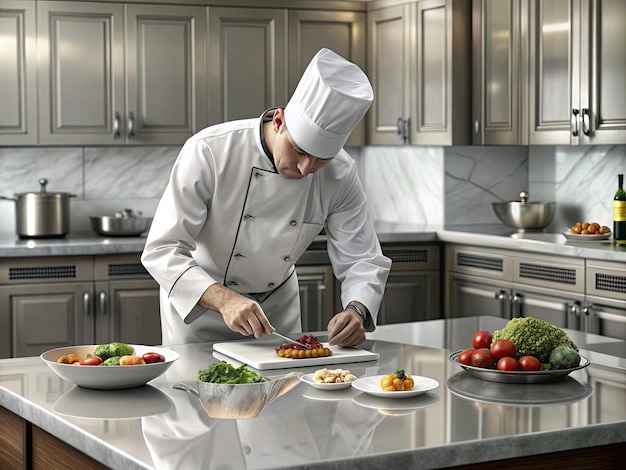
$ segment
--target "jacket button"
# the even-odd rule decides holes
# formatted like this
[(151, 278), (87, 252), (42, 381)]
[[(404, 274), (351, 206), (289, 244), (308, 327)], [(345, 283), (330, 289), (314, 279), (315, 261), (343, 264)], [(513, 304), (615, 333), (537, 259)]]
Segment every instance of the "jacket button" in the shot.
[(286, 256), (282, 259), (286, 262), (290, 261), (290, 257), (288, 256)]
[(244, 220), (248, 220), (249, 219), (254, 218), (254, 216), (250, 215), (244, 215)]
[(236, 258), (240, 258), (244, 256), (243, 255), (239, 253), (237, 253), (233, 256)]
[(271, 282), (268, 284), (268, 288), (272, 288), (276, 285), (275, 284)]
[(228, 280), (227, 285), (238, 285), (237, 282), (233, 281), (229, 281)]
[(295, 226), (297, 225), (297, 221), (295, 220), (291, 220), (290, 223), (291, 226)]

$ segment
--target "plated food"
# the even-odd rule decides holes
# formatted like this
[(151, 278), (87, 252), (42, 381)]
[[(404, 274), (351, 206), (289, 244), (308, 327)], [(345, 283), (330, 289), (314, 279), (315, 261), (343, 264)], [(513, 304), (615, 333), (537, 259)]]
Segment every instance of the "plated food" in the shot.
[(369, 376), (359, 378), (352, 383), (352, 387), (369, 395), (384, 398), (407, 398), (414, 397), (435, 389), (439, 386), (438, 381), (428, 377), (419, 376), (408, 374), (412, 377), (414, 384), (412, 390), (398, 391), (386, 391), (381, 388), (381, 381), (387, 374), (383, 375)]
[(608, 226), (602, 225), (596, 222), (586, 223), (577, 222), (576, 224), (563, 232), (565, 239), (579, 241), (591, 241), (606, 240), (610, 238), (611, 234), (611, 230)]
[(300, 380), (313, 387), (322, 390), (336, 390), (349, 388), (352, 382), (358, 379), (355, 375), (351, 374), (349, 370), (337, 369), (328, 369), (324, 368), (312, 373), (301, 376)]
[(58, 376), (83, 388), (105, 390), (124, 389), (142, 386), (164, 373), (179, 357), (178, 353), (168, 349), (151, 346), (130, 344), (134, 355), (140, 357), (147, 353), (155, 353), (163, 357), (163, 362), (148, 363), (129, 366), (120, 366), (108, 367), (104, 365), (105, 360), (98, 366), (90, 366), (71, 363), (56, 362), (62, 357), (72, 354), (84, 360), (90, 355), (94, 355), (95, 349), (103, 345), (84, 345), (59, 348), (44, 352), (40, 357)]
[[(276, 347), (276, 354), (281, 357), (296, 359), (316, 358), (321, 357), (327, 357), (332, 355), (330, 348), (322, 346), (316, 335), (311, 334), (302, 336), (297, 340), (301, 344), (293, 343), (287, 343)], [(303, 347), (302, 345), (303, 344), (309, 347), (307, 348)]]

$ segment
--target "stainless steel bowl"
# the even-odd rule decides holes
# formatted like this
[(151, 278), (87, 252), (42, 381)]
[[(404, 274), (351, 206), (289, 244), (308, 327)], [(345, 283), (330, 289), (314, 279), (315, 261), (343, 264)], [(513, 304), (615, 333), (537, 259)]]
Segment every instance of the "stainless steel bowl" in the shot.
[(90, 216), (91, 228), (99, 235), (108, 236), (138, 236), (145, 232), (149, 229), (152, 219), (147, 217), (141, 217), (95, 216)]
[(500, 221), (506, 225), (516, 229), (520, 232), (525, 231), (542, 231), (551, 223), (555, 215), (556, 209), (556, 202), (527, 202), (528, 193), (523, 192), (520, 194), (521, 200), (517, 201), (492, 203), (493, 209)]
[(293, 372), (283, 376), (267, 377), (265, 382), (246, 384), (219, 384), (197, 381), (197, 389), (183, 383), (178, 382), (172, 383), (173, 388), (187, 391), (199, 398), (205, 410), (210, 417), (228, 419), (253, 418), (257, 416), (263, 408), (291, 390), (300, 383), (301, 372)]

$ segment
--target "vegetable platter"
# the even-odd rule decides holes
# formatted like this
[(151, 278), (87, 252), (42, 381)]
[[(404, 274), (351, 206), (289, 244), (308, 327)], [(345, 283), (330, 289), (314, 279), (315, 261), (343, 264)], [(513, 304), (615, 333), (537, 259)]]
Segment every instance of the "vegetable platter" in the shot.
[(461, 367), (475, 377), (484, 380), (493, 382), (522, 384), (541, 383), (551, 382), (561, 380), (574, 371), (579, 370), (588, 366), (591, 362), (586, 358), (580, 355), (580, 361), (579, 365), (573, 368), (554, 370), (525, 371), (521, 370), (509, 371), (504, 371), (463, 364), (458, 361), (458, 356), (463, 351), (458, 351), (449, 355), (449, 361)]
[(53, 349), (43, 353), (40, 357), (58, 376), (83, 388), (106, 390), (127, 389), (142, 386), (163, 374), (179, 357), (178, 353), (168, 349), (142, 345), (130, 345), (134, 350), (134, 354), (140, 356), (153, 352), (163, 356), (163, 362), (158, 362), (125, 366), (107, 366), (83, 365), (59, 363), (57, 361), (60, 357), (72, 354), (82, 358), (92, 354), (99, 345), (81, 345)]

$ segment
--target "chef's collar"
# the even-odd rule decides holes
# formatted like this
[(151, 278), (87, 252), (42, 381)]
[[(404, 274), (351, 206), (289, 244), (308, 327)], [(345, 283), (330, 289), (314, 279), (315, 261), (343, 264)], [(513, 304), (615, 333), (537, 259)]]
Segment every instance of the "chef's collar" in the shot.
[(260, 143), (263, 150), (273, 166), (275, 166), (274, 161), (273, 154), (268, 147), (267, 142), (265, 138), (264, 127), (264, 123), (272, 121), (275, 110), (280, 108), (274, 107), (270, 108), (263, 113), (259, 121), (259, 129)]

